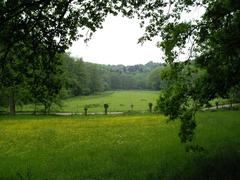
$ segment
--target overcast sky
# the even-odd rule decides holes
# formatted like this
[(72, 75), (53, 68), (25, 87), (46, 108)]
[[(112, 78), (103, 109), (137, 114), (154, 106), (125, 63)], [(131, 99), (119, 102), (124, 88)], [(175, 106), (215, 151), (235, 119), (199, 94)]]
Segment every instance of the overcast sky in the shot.
[(75, 57), (82, 57), (84, 61), (92, 62), (102, 64), (120, 64), (129, 65), (140, 64), (144, 64), (150, 61), (158, 62), (162, 62), (162, 53), (160, 49), (156, 47), (157, 41), (147, 42), (142, 45), (141, 44), (137, 44), (138, 38), (142, 36), (145, 30), (140, 27), (137, 19), (129, 19), (125, 17), (119, 16), (115, 16), (109, 15), (103, 25), (103, 29), (100, 29), (96, 32), (94, 34), (91, 40), (86, 44), (83, 42), (83, 38), (74, 43), (70, 50), (71, 55)]
[[(150, 61), (159, 62), (163, 62), (163, 53), (160, 48), (156, 48), (157, 38), (153, 41), (145, 42), (142, 46), (141, 44), (137, 44), (138, 38), (142, 36), (144, 32), (144, 29), (140, 28), (139, 23), (137, 19), (130, 19), (119, 15), (115, 16), (109, 15), (103, 24), (103, 28), (94, 33), (92, 38), (87, 44), (81, 39), (74, 43), (69, 50), (72, 56), (77, 57), (82, 57), (84, 61), (86, 61), (101, 64), (120, 64), (129, 65), (140, 64), (144, 64)], [(201, 17), (205, 10), (202, 8), (194, 8), (191, 13), (183, 14), (182, 18), (187, 21), (197, 19)]]

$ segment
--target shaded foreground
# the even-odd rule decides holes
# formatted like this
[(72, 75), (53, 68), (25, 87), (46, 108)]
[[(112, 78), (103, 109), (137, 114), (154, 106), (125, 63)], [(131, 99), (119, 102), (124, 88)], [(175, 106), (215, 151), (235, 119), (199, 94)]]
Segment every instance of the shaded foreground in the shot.
[(220, 111), (218, 112), (203, 112), (198, 114), (197, 118), (198, 122), (197, 135), (194, 142), (203, 146), (206, 150), (200, 153), (186, 153), (185, 148), (179, 141), (178, 134), (179, 126), (179, 122), (174, 122), (166, 123), (166, 118), (159, 115), (105, 116), (92, 116), (88, 117), (78, 116), (65, 117), (53, 116), (18, 116), (14, 117), (4, 116), (0, 116), (0, 179), (207, 179), (211, 178), (218, 179), (238, 179), (240, 175), (240, 111)]

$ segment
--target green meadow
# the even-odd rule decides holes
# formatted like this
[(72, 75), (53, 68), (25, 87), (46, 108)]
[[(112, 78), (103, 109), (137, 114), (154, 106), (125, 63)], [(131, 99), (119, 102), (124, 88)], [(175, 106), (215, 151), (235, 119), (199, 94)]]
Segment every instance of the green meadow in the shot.
[(240, 111), (218, 111), (216, 112), (201, 112), (197, 114), (197, 121), (198, 125), (193, 143), (203, 146), (205, 150), (202, 152), (185, 152), (185, 145), (181, 144), (178, 135), (180, 125), (179, 121), (167, 122), (166, 116), (158, 115), (127, 115), (115, 116), (111, 115), (107, 116), (42, 116), (0, 116), (0, 179), (37, 179), (41, 180), (45, 179), (52, 180), (99, 179), (214, 179), (238, 179), (240, 176), (240, 133), (239, 129), (240, 125)]
[[(75, 97), (63, 100), (62, 103), (62, 108), (54, 107), (53, 107), (52, 111), (71, 112), (83, 112), (85, 106), (88, 106), (88, 111), (91, 112), (104, 112), (104, 107), (102, 106), (106, 103), (109, 104), (109, 111), (112, 112), (122, 112), (133, 111), (144, 112), (148, 111), (148, 103), (153, 103), (153, 106), (156, 102), (156, 98), (157, 99), (159, 95), (159, 91), (148, 91), (134, 90), (130, 90), (128, 91), (110, 91), (101, 93), (96, 95), (84, 96)], [(16, 108), (19, 111), (33, 111), (33, 105), (24, 105), (26, 106)], [(38, 106), (38, 110), (40, 111), (44, 108), (42, 106)], [(131, 108), (131, 105), (133, 105), (133, 108)]]

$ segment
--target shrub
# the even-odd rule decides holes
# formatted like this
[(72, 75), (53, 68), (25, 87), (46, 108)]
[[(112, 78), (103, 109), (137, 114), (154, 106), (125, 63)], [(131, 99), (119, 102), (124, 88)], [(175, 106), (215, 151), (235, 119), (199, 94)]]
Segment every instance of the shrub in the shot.
[(106, 113), (107, 115), (109, 106), (108, 104), (104, 104), (105, 115)]

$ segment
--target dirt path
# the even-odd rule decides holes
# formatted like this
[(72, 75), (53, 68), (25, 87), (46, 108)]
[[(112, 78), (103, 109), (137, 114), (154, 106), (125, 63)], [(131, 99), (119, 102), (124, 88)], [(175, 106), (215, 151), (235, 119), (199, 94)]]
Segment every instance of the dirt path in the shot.
[[(220, 105), (219, 104), (218, 109), (230, 108), (231, 106), (230, 104), (225, 104), (227, 105)], [(209, 110), (216, 110), (217, 108), (215, 105), (214, 107), (206, 108), (201, 109), (204, 111)], [(232, 108), (233, 107), (239, 106), (240, 104), (238, 103), (234, 104), (232, 104)]]
[[(64, 116), (79, 115), (84, 115), (84, 113), (72, 112), (51, 112), (47, 114), (52, 115), (57, 115)], [(34, 114), (35, 113), (27, 112), (18, 112), (15, 114), (20, 115), (47, 115), (44, 113), (38, 112)], [(119, 115), (125, 113), (123, 112), (108, 112), (108, 115)], [(90, 112), (92, 113), (88, 113), (88, 115), (104, 115), (104, 113), (102, 112), (95, 112), (97, 113)], [(8, 114), (7, 112), (6, 114)]]
[[(51, 112), (47, 114), (50, 115), (56, 115), (63, 116), (80, 115), (84, 115), (84, 113), (76, 112)], [(34, 114), (33, 112), (17, 112), (16, 115), (46, 115), (45, 113), (39, 112), (38, 112)], [(232, 106), (229, 104), (225, 104), (227, 105), (220, 105), (219, 104), (218, 109), (230, 108)], [(89, 112), (88, 115), (104, 115), (104, 112)], [(124, 112), (108, 112), (108, 115), (119, 115), (124, 114)], [(200, 109), (203, 111), (212, 110), (217, 110), (217, 107), (215, 106), (213, 107), (208, 108), (204, 108)], [(236, 103), (238, 104), (233, 104), (232, 107), (235, 107), (240, 105), (240, 103)], [(5, 112), (0, 114), (6, 114), (6, 115), (10, 113)]]

